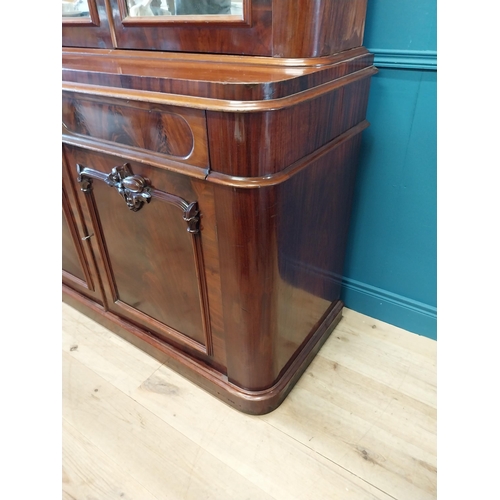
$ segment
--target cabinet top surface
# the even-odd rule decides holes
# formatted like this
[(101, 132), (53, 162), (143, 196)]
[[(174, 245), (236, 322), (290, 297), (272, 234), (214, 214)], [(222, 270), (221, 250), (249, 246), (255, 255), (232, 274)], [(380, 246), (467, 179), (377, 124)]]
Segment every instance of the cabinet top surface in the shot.
[(158, 53), (142, 51), (67, 48), (63, 50), (62, 60), (63, 66), (63, 83), (90, 84), (99, 86), (221, 99), (256, 100), (265, 100), (286, 97), (338, 79), (371, 66), (373, 62), (373, 56), (363, 46), (334, 55), (319, 58), (285, 59), (280, 58), (176, 53)]

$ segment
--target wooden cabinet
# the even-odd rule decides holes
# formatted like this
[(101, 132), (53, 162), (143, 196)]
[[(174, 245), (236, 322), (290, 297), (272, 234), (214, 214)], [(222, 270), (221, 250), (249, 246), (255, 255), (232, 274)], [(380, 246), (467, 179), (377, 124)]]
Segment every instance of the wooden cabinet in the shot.
[[(244, 412), (262, 414), (278, 406), (341, 318), (340, 286), (358, 151), (365, 120), (373, 57), (361, 44), (365, 5), (364, 1), (314, 1), (242, 0), (240, 14), (149, 16), (129, 16), (130, 0), (90, 0), (85, 22), (63, 22), (63, 298), (157, 357), (223, 401)], [(103, 28), (107, 27), (111, 40), (105, 39)], [(162, 2), (157, 8), (174, 5)]]
[[(185, 3), (207, 3), (207, 0), (163, 0), (162, 5), (170, 7), (175, 15), (150, 15), (146, 12), (139, 16), (132, 16), (130, 6), (134, 0), (85, 0), (88, 4), (88, 15), (84, 17), (63, 16), (62, 42), (64, 46), (127, 49), (278, 57), (283, 58), (304, 58), (330, 55), (362, 45), (367, 0), (254, 0), (240, 0), (241, 15), (183, 15), (187, 11), (178, 9)], [(212, 4), (222, 3), (226, 0), (211, 0)], [(208, 8), (207, 13), (214, 11)]]

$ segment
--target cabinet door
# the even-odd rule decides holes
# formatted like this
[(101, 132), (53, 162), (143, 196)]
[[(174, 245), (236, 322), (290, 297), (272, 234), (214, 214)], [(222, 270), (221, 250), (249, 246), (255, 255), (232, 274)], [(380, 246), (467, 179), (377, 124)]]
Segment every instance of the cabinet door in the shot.
[(113, 47), (105, 0), (62, 0), (62, 46), (75, 47), (102, 48), (111, 48)]
[(83, 222), (73, 188), (68, 178), (67, 169), (63, 166), (62, 207), (62, 279), (63, 283), (99, 303), (103, 304), (102, 295), (93, 258), (88, 241), (91, 236)]
[(186, 52), (270, 56), (272, 52), (272, 0), (153, 0), (145, 7), (143, 0), (111, 0), (113, 20), (118, 48)]
[(81, 188), (80, 195), (96, 235), (94, 242), (101, 256), (101, 273), (104, 277), (108, 309), (121, 317), (141, 326), (163, 340), (205, 354), (211, 354), (211, 336), (209, 330), (208, 308), (200, 229), (200, 217), (198, 203), (189, 178), (136, 162), (127, 162), (120, 158), (73, 148), (71, 167), (77, 182)]

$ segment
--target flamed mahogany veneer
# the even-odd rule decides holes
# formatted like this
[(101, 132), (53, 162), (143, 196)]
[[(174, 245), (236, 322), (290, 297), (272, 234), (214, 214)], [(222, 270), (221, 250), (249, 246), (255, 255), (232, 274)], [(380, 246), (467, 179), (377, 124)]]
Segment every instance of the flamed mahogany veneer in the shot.
[(243, 0), (243, 18), (236, 23), (232, 16), (130, 17), (123, 0), (89, 0), (89, 19), (63, 19), (63, 224), (63, 299), (159, 359), (212, 394), (241, 411), (258, 415), (271, 411), (281, 403), (341, 318), (340, 288), (361, 132), (367, 127), (366, 110), (371, 77), (376, 73), (372, 56), (362, 45), (366, 0), (308, 0)]

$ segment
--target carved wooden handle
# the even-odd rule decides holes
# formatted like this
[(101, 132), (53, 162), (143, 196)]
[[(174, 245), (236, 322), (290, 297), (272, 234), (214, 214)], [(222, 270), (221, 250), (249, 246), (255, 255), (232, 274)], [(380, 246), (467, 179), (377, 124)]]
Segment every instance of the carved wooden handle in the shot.
[(116, 188), (120, 194), (125, 200), (127, 205), (132, 211), (136, 212), (141, 209), (144, 203), (149, 203), (153, 196), (157, 199), (175, 206), (183, 211), (183, 218), (187, 225), (187, 232), (197, 235), (200, 231), (200, 212), (196, 201), (190, 203), (182, 198), (176, 195), (156, 190), (152, 187), (149, 179), (133, 174), (129, 164), (125, 163), (124, 165), (114, 167), (109, 175), (83, 166), (79, 164), (76, 165), (78, 174), (77, 179), (81, 186), (81, 190), (89, 195), (92, 191), (93, 179), (106, 182), (110, 186)]
[(77, 180), (81, 185), (82, 192), (91, 192), (93, 179), (101, 180), (105, 182), (110, 186), (116, 188), (125, 201), (129, 209), (136, 212), (142, 208), (143, 204), (151, 202), (151, 184), (149, 180), (138, 175), (134, 175), (128, 163), (114, 167), (108, 175), (77, 164), (77, 169), (78, 175)]
[(111, 172), (105, 180), (106, 183), (111, 186), (116, 188), (125, 201), (129, 209), (135, 212), (141, 209), (145, 202), (149, 203), (151, 199), (151, 185), (149, 179), (133, 174), (129, 166), (126, 162), (124, 165), (114, 167)]

